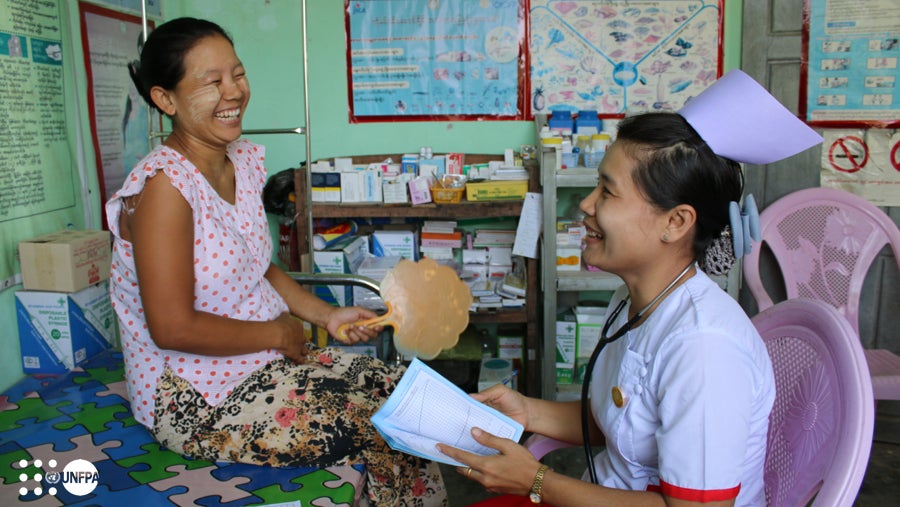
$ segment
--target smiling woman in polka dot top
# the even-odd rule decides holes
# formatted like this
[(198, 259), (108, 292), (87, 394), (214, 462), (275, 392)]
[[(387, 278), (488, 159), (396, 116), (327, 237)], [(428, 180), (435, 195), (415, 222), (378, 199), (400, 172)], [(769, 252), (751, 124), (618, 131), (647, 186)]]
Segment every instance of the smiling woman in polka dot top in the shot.
[[(368, 420), (392, 390), (404, 371), (368, 357), (307, 344), (300, 318), (336, 334), (340, 325), (376, 316), (362, 307), (333, 307), (302, 288), (271, 261), (273, 245), (261, 196), (267, 175), (263, 147), (242, 139), (242, 118), (251, 95), (247, 75), (228, 35), (216, 23), (183, 17), (160, 25), (145, 42), (139, 64), (130, 66), (132, 77), (145, 100), (172, 121), (172, 133), (137, 164), (120, 190), (105, 204), (110, 228), (114, 236), (111, 295), (120, 324), (128, 391), (136, 419), (149, 428), (162, 444), (183, 454), (204, 459), (287, 466), (323, 466), (364, 462), (368, 472), (368, 495), (374, 505), (446, 505), (446, 491), (437, 465), (389, 449)], [(379, 329), (352, 327), (348, 333), (350, 342), (370, 340)]]

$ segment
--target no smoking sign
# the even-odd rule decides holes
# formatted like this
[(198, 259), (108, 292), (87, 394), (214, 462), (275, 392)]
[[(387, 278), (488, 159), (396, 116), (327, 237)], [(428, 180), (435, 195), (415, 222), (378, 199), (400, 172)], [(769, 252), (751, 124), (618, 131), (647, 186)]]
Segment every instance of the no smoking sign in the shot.
[(894, 170), (900, 172), (900, 141), (896, 141), (891, 148), (889, 160)]
[[(828, 160), (832, 168), (838, 171), (846, 173), (855, 173), (862, 169), (867, 163), (869, 159), (869, 148), (865, 141), (860, 137), (850, 135), (839, 138), (832, 142), (828, 151)], [(895, 146), (893, 151), (897, 151), (897, 146)]]

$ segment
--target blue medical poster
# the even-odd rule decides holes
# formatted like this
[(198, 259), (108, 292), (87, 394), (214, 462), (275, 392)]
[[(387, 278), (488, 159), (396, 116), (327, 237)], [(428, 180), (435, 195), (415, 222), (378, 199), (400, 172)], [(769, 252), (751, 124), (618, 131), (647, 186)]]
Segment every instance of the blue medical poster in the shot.
[(457, 119), (507, 119), (524, 117), (521, 78), (523, 74), (524, 4), (521, 0), (349, 0), (345, 3), (348, 29), (348, 69), (351, 103), (351, 121)]
[(552, 111), (597, 110), (601, 116), (620, 116), (628, 112), (659, 110), (677, 110), (689, 99), (713, 83), (722, 73), (722, 52), (723, 0), (530, 0), (531, 112), (545, 114)]
[(897, 85), (898, 63), (900, 56), (900, 3), (896, 0), (868, 0), (864, 3), (853, 0), (806, 0), (808, 37), (804, 42), (808, 52), (805, 64), (807, 78), (805, 107), (806, 120), (812, 124), (823, 126), (838, 126), (842, 124), (864, 125), (878, 127), (900, 127), (900, 90)]

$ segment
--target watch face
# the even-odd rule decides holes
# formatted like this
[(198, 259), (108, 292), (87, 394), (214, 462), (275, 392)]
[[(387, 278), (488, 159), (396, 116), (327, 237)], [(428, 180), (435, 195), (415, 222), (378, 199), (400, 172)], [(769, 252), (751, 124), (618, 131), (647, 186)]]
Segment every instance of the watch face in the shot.
[(540, 495), (534, 492), (529, 493), (529, 498), (532, 503), (537, 504), (541, 503), (541, 499)]

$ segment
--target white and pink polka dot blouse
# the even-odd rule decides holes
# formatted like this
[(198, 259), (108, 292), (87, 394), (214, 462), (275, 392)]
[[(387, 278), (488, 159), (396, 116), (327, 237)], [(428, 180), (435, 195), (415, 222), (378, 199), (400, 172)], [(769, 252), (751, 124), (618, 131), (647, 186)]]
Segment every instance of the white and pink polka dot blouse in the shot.
[(248, 374), (282, 355), (272, 350), (237, 356), (209, 357), (158, 348), (150, 336), (139, 292), (131, 243), (122, 239), (119, 228), (119, 217), (123, 210), (123, 198), (140, 193), (147, 179), (162, 170), (192, 208), (194, 220), (195, 309), (231, 318), (255, 321), (272, 319), (288, 310), (286, 303), (264, 276), (270, 265), (273, 245), (261, 197), (267, 174), (264, 165), (264, 147), (239, 139), (228, 146), (228, 155), (235, 168), (236, 197), (234, 206), (220, 198), (198, 169), (177, 151), (165, 146), (157, 146), (132, 171), (123, 186), (106, 205), (109, 228), (114, 236), (110, 292), (113, 306), (118, 316), (128, 391), (135, 418), (147, 427), (153, 427), (155, 393), (158, 380), (166, 365), (193, 385), (211, 405), (219, 404)]

